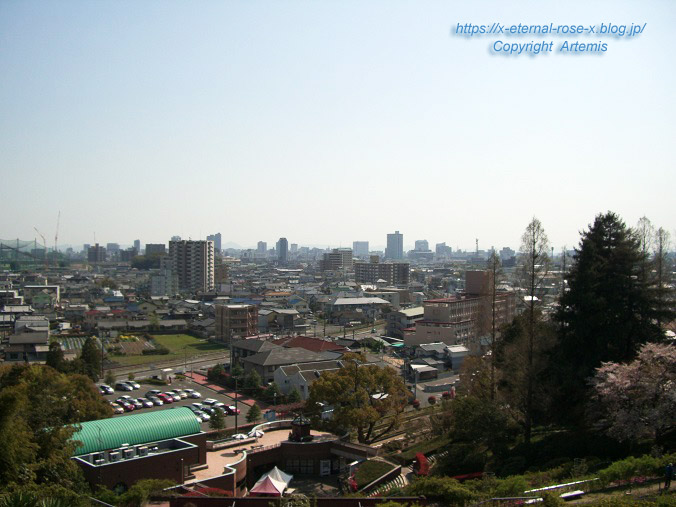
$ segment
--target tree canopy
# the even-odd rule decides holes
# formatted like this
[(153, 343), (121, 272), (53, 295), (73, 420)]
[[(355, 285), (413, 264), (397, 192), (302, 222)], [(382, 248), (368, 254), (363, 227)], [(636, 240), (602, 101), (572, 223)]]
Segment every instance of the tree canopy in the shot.
[(561, 406), (569, 409), (562, 412), (579, 419), (579, 408), (583, 407), (587, 380), (604, 361), (621, 362), (632, 360), (643, 343), (662, 340), (662, 334), (658, 323), (663, 312), (656, 298), (642, 275), (645, 259), (639, 239), (616, 214), (609, 212), (597, 216), (593, 224), (583, 234), (567, 279), (569, 289), (561, 296), (559, 309), (555, 317), (560, 329), (560, 339), (556, 355), (557, 375), (561, 390)]
[[(312, 385), (307, 406), (311, 410), (318, 410), (318, 403), (325, 403), (333, 406), (333, 423), (342, 428), (356, 430), (359, 442), (369, 442), (393, 428), (399, 421), (399, 415), (407, 403), (407, 391), (401, 378), (393, 368), (362, 363), (348, 354), (344, 359), (345, 366), (337, 370), (324, 372)], [(381, 432), (375, 432), (376, 423), (390, 417), (389, 423)]]
[(589, 415), (595, 426), (620, 441), (637, 441), (643, 438), (652, 438), (658, 443), (665, 432), (676, 428), (676, 398), (673, 393), (676, 383), (676, 348), (669, 344), (645, 344), (634, 361), (624, 364), (607, 362), (597, 369), (592, 381), (592, 395), (589, 407)]
[(49, 366), (33, 365), (14, 365), (0, 368), (0, 460), (0, 490), (10, 491), (38, 492), (56, 497), (67, 496), (86, 489), (82, 476), (76, 464), (70, 459), (75, 445), (69, 440), (75, 429), (71, 424), (111, 416), (111, 408), (100, 395), (89, 377), (78, 374), (66, 374), (58, 372)]

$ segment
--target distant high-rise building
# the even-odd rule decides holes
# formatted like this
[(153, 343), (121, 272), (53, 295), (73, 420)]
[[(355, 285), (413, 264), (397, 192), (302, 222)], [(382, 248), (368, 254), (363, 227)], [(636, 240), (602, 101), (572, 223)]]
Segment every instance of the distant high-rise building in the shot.
[(166, 244), (145, 244), (145, 256), (149, 256), (164, 255), (166, 254)]
[(133, 248), (136, 250), (137, 254), (140, 254), (141, 248), (141, 243), (139, 239), (135, 239), (133, 243)]
[(83, 246), (83, 250), (85, 255), (88, 255), (88, 252), (91, 246), (91, 244), (84, 244)]
[(436, 244), (435, 251), (435, 253), (438, 259), (439, 258), (450, 257), (452, 253), (452, 248), (446, 245), (445, 241), (444, 243), (440, 243)]
[(177, 235), (171, 237), (171, 241), (181, 241), (181, 237)]
[(260, 253), (266, 253), (267, 251), (267, 243), (263, 241), (259, 241), (257, 244), (257, 252)]
[(288, 240), (285, 238), (280, 238), (277, 243), (276, 248), (278, 261), (281, 263), (286, 263), (288, 259)]
[(294, 244), (296, 243), (290, 245), (290, 252), (295, 254), (296, 253), (297, 253), (298, 248), (298, 244)]
[(109, 253), (118, 252), (120, 249), (120, 245), (117, 243), (107, 243), (106, 248)]
[(415, 251), (422, 251), (426, 252), (429, 251), (429, 244), (427, 240), (416, 240), (415, 243)]
[(97, 243), (93, 246), (89, 246), (87, 256), (89, 262), (94, 263), (105, 262), (106, 258), (106, 248), (101, 246)]
[(395, 231), (395, 233), (387, 234), (387, 245), (385, 253), (385, 258), (393, 260), (399, 260), (403, 259), (403, 235), (398, 232), (400, 231)]
[(355, 257), (364, 258), (368, 257), (369, 251), (369, 241), (353, 241), (353, 254)]
[(217, 234), (207, 236), (207, 240), (215, 242), (214, 243), (214, 247), (216, 252), (220, 253), (221, 251), (221, 245), (222, 237), (221, 233), (215, 233)]
[(336, 271), (347, 270), (351, 271), (353, 267), (353, 251), (349, 248), (340, 248), (338, 249), (333, 249), (332, 252), (326, 253), (323, 254), (323, 258), (320, 262), (320, 270), (325, 271)]
[(171, 263), (171, 267), (178, 277), (179, 289), (182, 292), (207, 291), (214, 288), (214, 246), (213, 241), (203, 241), (181, 240), (181, 241), (169, 241), (169, 259)]

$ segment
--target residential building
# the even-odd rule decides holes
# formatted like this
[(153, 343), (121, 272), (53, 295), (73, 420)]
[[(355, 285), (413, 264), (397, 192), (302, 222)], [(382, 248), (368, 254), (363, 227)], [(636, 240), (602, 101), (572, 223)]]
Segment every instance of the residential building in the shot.
[(403, 235), (398, 232), (400, 231), (395, 231), (395, 233), (387, 234), (387, 245), (385, 253), (385, 258), (392, 260), (399, 260), (403, 259)]
[(214, 246), (215, 252), (220, 253), (221, 251), (222, 237), (221, 233), (215, 233), (217, 234), (207, 236), (207, 240), (212, 241), (214, 242)]
[(254, 305), (243, 304), (215, 305), (215, 306), (215, 319), (216, 339), (225, 342), (229, 342), (234, 338), (242, 338), (258, 334), (258, 308)]
[(101, 246), (97, 243), (93, 246), (89, 247), (87, 254), (88, 262), (93, 263), (98, 263), (106, 261), (106, 248)]
[(259, 241), (257, 244), (257, 253), (262, 254), (266, 254), (267, 252), (267, 243), (263, 241)]
[(171, 267), (178, 276), (179, 288), (180, 292), (186, 292), (207, 291), (214, 288), (214, 246), (213, 241), (204, 241), (182, 240), (180, 241), (170, 241), (169, 246), (169, 259), (171, 263)]
[(371, 256), (370, 262), (364, 262), (358, 261), (354, 263), (355, 279), (355, 283), (374, 284), (382, 279), (387, 285), (401, 286), (405, 286), (409, 284), (410, 280), (410, 264), (406, 262), (388, 262), (380, 263), (378, 256)]
[(318, 362), (324, 359), (320, 354), (306, 350), (302, 348), (294, 348), (276, 347), (242, 358), (240, 362), (244, 366), (245, 373), (254, 370), (258, 372), (264, 382), (271, 382), (275, 380), (274, 373), (277, 368), (294, 364)]
[(9, 336), (9, 343), (5, 350), (5, 362), (33, 362), (42, 363), (46, 362), (49, 345), (49, 334), (46, 330), (36, 332), (22, 332)]
[(353, 251), (349, 248), (339, 248), (337, 249), (333, 249), (332, 252), (326, 253), (323, 254), (323, 258), (320, 262), (320, 271), (352, 271), (353, 267)]
[(138, 255), (139, 254), (141, 253), (141, 243), (139, 239), (135, 239), (133, 243), (133, 247), (136, 251)]
[(421, 307), (416, 307), (404, 309), (397, 311), (390, 312), (386, 317), (387, 322), (386, 329), (387, 336), (403, 339), (404, 337), (404, 330), (414, 327), (417, 322), (423, 319), (424, 315), (424, 307), (420, 306)]
[(303, 400), (308, 400), (310, 386), (320, 377), (322, 373), (329, 371), (335, 371), (343, 367), (342, 361), (337, 360), (335, 361), (323, 361), (295, 364), (287, 366), (278, 367), (274, 372), (274, 381), (278, 386), (284, 395), (288, 395), (295, 389), (299, 392)]

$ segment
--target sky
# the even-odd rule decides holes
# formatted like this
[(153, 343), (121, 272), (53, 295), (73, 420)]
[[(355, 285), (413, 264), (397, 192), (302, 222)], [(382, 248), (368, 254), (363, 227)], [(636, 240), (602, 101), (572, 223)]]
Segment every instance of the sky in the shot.
[[(676, 92), (675, 22), (676, 3), (671, 0), (544, 1), (432, 0), (105, 1), (4, 1), (0, 10), (0, 238), (32, 240), (38, 228), (52, 245), (60, 211), (59, 244), (165, 242), (173, 235), (196, 239), (221, 231), (224, 242), (250, 247), (263, 239), (271, 248), (280, 236), (300, 245), (351, 246), (355, 240), (369, 240), (372, 249), (385, 246), (387, 233), (401, 231), (408, 250), (418, 238), (463, 249), (511, 246), (517, 250), (524, 228), (535, 215), (542, 223), (553, 247), (573, 246), (598, 213), (614, 210), (631, 227), (644, 215), (676, 237)], [(585, 35), (460, 36), (454, 33), (458, 23), (493, 24), (646, 25), (642, 34), (632, 37)], [(553, 53), (509, 56), (490, 50), (498, 39), (510, 43), (553, 41)], [(574, 54), (555, 51), (564, 42), (606, 42), (607, 52)]]

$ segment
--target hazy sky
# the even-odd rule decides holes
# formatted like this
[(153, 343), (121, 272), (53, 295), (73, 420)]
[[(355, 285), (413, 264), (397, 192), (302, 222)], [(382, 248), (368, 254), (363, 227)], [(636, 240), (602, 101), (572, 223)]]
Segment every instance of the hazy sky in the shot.
[[(53, 242), (58, 210), (62, 211), (59, 244), (103, 243), (162, 242), (176, 234), (195, 239), (220, 231), (224, 241), (250, 246), (263, 239), (271, 246), (281, 235), (298, 244), (348, 246), (356, 239), (384, 246), (386, 233), (400, 230), (407, 250), (417, 238), (472, 249), (477, 237), (481, 248), (516, 246), (531, 216), (540, 218), (555, 248), (577, 244), (579, 232), (600, 212), (614, 210), (633, 226), (642, 215), (676, 233), (676, 37), (676, 1), (541, 1), (397, 0), (321, 1), (0, 1), (0, 238), (34, 239), (36, 226)], [(494, 55), (488, 48), (500, 37), (464, 38), (451, 33), (458, 23), (647, 24), (644, 33), (634, 38), (534, 36), (504, 39), (509, 42), (554, 41), (608, 42), (607, 53), (582, 55), (562, 54), (510, 57)]]

